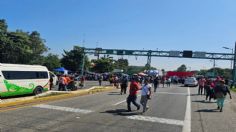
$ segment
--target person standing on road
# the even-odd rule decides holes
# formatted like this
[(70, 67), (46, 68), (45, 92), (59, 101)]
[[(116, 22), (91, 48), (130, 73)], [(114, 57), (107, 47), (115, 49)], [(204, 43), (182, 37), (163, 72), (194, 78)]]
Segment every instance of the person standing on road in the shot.
[(211, 83), (212, 83), (210, 79), (208, 79), (207, 78), (206, 83), (204, 87), (205, 91), (206, 89), (206, 99), (207, 101), (209, 96), (209, 101), (211, 101), (212, 96), (212, 92)]
[(158, 87), (159, 87), (159, 82), (160, 84), (159, 80), (160, 82), (158, 75), (154, 80), (154, 91), (155, 93)]
[(128, 84), (128, 77), (127, 76), (123, 76), (121, 82), (121, 94), (120, 92), (121, 96), (124, 92), (125, 95), (127, 90)]
[(147, 108), (147, 103), (149, 98), (150, 100), (151, 94), (151, 87), (150, 83), (148, 79), (147, 78), (144, 82), (144, 86), (143, 84), (141, 94), (141, 98), (140, 102), (143, 107), (143, 113), (146, 112)]
[(137, 93), (139, 89), (140, 91), (140, 87), (138, 82), (138, 78), (133, 78), (135, 79), (132, 79), (130, 86), (129, 92), (129, 96), (127, 98), (127, 102), (128, 112), (132, 111), (131, 110), (131, 101), (137, 108), (138, 111), (140, 109), (140, 105), (136, 102), (137, 98)]
[(80, 80), (80, 84), (79, 84), (82, 89), (85, 85), (84, 86), (85, 80), (85, 76), (81, 76)]
[(65, 91), (66, 87), (65, 89), (66, 85), (66, 79), (64, 75), (61, 75), (60, 79), (59, 77), (59, 87), (58, 91)]
[(171, 78), (169, 77), (167, 80), (167, 87), (170, 87), (171, 82)]
[(167, 77), (163, 76), (161, 82), (163, 85), (163, 89), (164, 87), (166, 82), (166, 78)]
[(101, 75), (100, 74), (98, 78), (99, 84), (99, 86), (102, 86), (103, 76)]
[(231, 100), (232, 98), (229, 88), (228, 90), (228, 86), (225, 85), (224, 82), (225, 84), (224, 80), (220, 80), (219, 83), (220, 84), (216, 86), (214, 90), (215, 90), (215, 96), (217, 100), (217, 107), (218, 105), (217, 109), (220, 109), (220, 113), (221, 112), (223, 111), (224, 101), (227, 94), (228, 93), (230, 97)]
[[(205, 91), (204, 87), (206, 81), (205, 78), (201, 78), (198, 83), (199, 83), (199, 87), (198, 92), (199, 96), (201, 94), (202, 96), (202, 92), (204, 92), (204, 96), (205, 95)], [(203, 91), (203, 90), (204, 90), (204, 91)]]
[(49, 91), (50, 90), (52, 90), (53, 86), (53, 78), (50, 74), (50, 81), (49, 79), (50, 85)]

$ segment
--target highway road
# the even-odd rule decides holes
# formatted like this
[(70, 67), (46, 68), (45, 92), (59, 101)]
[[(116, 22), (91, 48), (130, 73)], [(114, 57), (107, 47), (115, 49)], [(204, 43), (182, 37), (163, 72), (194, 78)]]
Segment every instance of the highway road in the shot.
[[(196, 112), (195, 107), (191, 107), (191, 97), (196, 90), (196, 88), (190, 88), (174, 85), (169, 88), (159, 88), (157, 93), (153, 93), (152, 99), (148, 103), (149, 108), (147, 112), (141, 115), (141, 108), (139, 111), (132, 105), (132, 112), (127, 112), (126, 95), (120, 95), (118, 88), (112, 91), (83, 96), (51, 102), (11, 110), (3, 112), (0, 112), (0, 128), (2, 132), (8, 131), (11, 132), (51, 131), (54, 132), (190, 132), (207, 131), (207, 127), (205, 131), (204, 126), (200, 123), (191, 122), (191, 115), (194, 115), (195, 120), (200, 115), (191, 113)], [(137, 100), (139, 103), (140, 99), (140, 95)], [(191, 94), (188, 92), (194, 92)]]

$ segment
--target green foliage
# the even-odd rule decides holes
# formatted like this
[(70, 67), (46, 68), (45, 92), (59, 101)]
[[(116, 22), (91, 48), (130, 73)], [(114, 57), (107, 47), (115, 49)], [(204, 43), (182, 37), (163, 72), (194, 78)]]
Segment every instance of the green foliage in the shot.
[(131, 75), (136, 74), (140, 72), (143, 72), (145, 68), (144, 66), (129, 66), (128, 65), (127, 74)]
[(5, 32), (6, 34), (8, 26), (5, 20), (4, 19), (0, 19), (0, 32), (3, 33)]
[[(147, 67), (143, 66), (128, 66), (127, 70), (127, 74), (131, 75), (136, 74), (142, 72), (146, 71), (144, 70), (149, 70), (145, 68)], [(152, 67), (150, 67), (150, 70), (156, 70), (156, 68)]]
[(50, 71), (54, 71), (52, 70), (59, 67), (61, 67), (60, 59), (59, 59), (58, 55), (54, 55), (50, 53), (51, 54), (47, 54), (49, 55), (44, 58), (44, 62), (43, 65), (47, 67)]
[(146, 64), (145, 67), (146, 70), (150, 70), (151, 66), (150, 64)]
[(215, 76), (222, 76), (228, 79), (232, 79), (232, 70), (228, 69), (217, 68), (213, 68), (209, 70), (208, 71), (208, 72), (212, 72), (215, 73)]
[(112, 59), (108, 58), (102, 58), (97, 60), (93, 60), (90, 62), (94, 63), (94, 67), (93, 67), (90, 69), (94, 72), (101, 73), (110, 72), (114, 70), (114, 61)]
[(179, 72), (185, 72), (187, 69), (186, 65), (182, 64), (177, 70)]
[[(81, 73), (82, 68), (84, 53), (84, 49), (78, 46), (74, 46), (73, 50), (70, 51), (66, 51), (64, 50), (63, 58), (61, 60), (62, 66), (69, 70), (74, 71), (72, 72), (76, 72), (80, 71)], [(89, 67), (88, 57), (85, 56), (84, 63), (85, 61), (84, 65), (85, 64), (84, 66), (85, 70)]]
[(123, 72), (127, 72), (127, 69), (129, 64), (127, 59), (117, 59), (119, 60), (115, 61), (115, 69), (121, 69), (125, 71)]
[[(208, 70), (201, 70), (197, 72), (198, 75), (202, 75), (207, 77), (211, 77), (222, 76), (227, 79), (232, 79), (232, 70), (230, 69), (214, 68), (212, 68)], [(213, 75), (210, 74), (211, 72), (212, 74)]]
[(234, 92), (236, 92), (236, 88), (234, 88), (230, 89)]
[(1, 44), (0, 49), (1, 59), (0, 57), (0, 62), (5, 63), (11, 63), (26, 64), (30, 64), (37, 59), (39, 59), (41, 55), (47, 51), (49, 49), (45, 46), (44, 42), (46, 42), (41, 38), (39, 33), (35, 31), (34, 31), (31, 33), (25, 32), (21, 30), (17, 30), (14, 32), (9, 32), (7, 29), (7, 23), (4, 21), (6, 20), (0, 20), (0, 42)]

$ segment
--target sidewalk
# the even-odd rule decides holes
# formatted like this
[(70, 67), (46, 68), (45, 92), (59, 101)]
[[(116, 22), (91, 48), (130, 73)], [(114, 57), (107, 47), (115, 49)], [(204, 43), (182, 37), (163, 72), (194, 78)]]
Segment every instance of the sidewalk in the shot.
[(199, 88), (191, 88), (190, 87), (192, 96), (191, 97), (192, 103), (191, 101), (192, 109), (192, 132), (236, 132), (236, 93), (231, 91), (233, 100), (230, 100), (228, 95), (227, 95), (223, 112), (219, 112), (219, 111), (215, 102), (217, 101), (213, 100), (211, 102), (205, 101), (205, 96), (198, 95), (196, 94), (198, 89)]

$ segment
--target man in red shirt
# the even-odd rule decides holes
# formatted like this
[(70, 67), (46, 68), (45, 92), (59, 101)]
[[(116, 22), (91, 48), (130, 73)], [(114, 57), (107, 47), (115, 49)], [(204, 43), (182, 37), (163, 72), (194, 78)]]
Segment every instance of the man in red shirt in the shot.
[(131, 101), (137, 108), (138, 111), (140, 109), (140, 105), (136, 102), (137, 97), (137, 93), (139, 89), (140, 91), (140, 87), (138, 81), (138, 80), (139, 79), (136, 78), (132, 79), (130, 86), (129, 95), (127, 99), (127, 105), (129, 113), (131, 110)]

